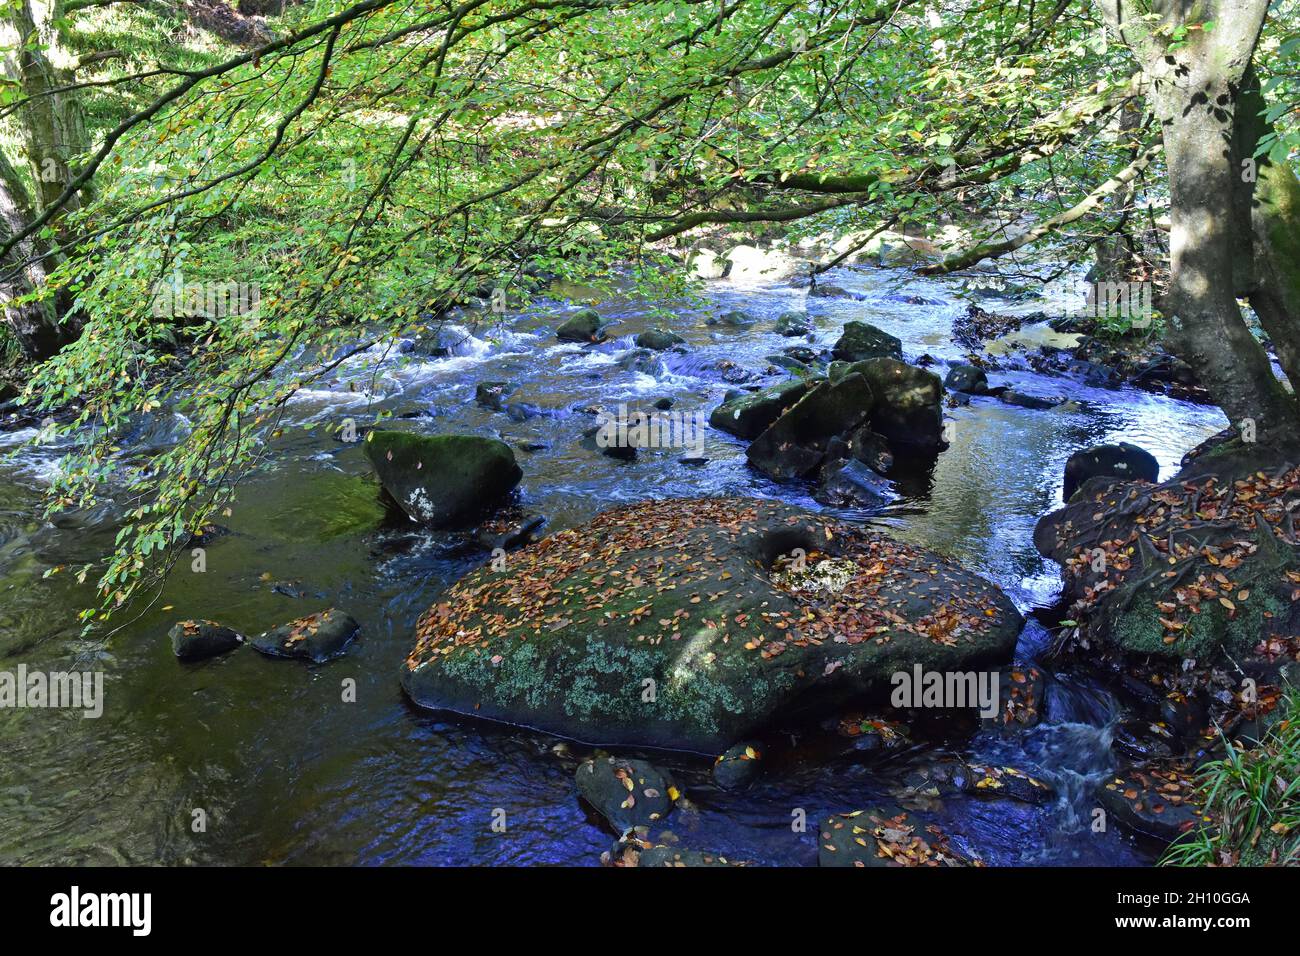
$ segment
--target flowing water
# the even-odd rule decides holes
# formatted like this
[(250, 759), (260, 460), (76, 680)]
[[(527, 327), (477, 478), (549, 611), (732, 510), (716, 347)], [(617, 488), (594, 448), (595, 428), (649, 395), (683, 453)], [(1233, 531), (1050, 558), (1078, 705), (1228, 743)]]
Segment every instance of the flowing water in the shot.
[[(106, 706), (99, 720), (68, 711), (0, 709), (0, 863), (596, 864), (612, 840), (577, 802), (571, 776), (585, 748), (510, 728), (444, 719), (410, 707), (396, 680), (417, 617), (448, 585), (484, 559), (454, 540), (384, 516), (361, 449), (318, 430), (287, 429), (266, 472), (246, 482), (226, 524), (234, 532), (208, 545), (204, 574), (179, 564), (161, 595), (107, 645), (81, 639), (74, 614), (89, 598), (66, 574), (43, 578), (46, 568), (94, 559), (110, 548), (121, 520), (114, 505), (48, 522), (40, 517), (40, 493), (58, 467), (59, 446), (24, 448), (0, 464), (0, 671), (96, 668), (105, 674)], [(620, 463), (581, 446), (594, 418), (576, 407), (675, 399), (674, 411), (708, 413), (728, 387), (719, 360), (761, 371), (765, 357), (794, 342), (770, 331), (775, 316), (806, 307), (816, 320), (815, 347), (832, 345), (846, 319), (871, 321), (900, 337), (909, 360), (927, 352), (943, 363), (961, 358), (950, 327), (964, 307), (956, 284), (877, 269), (828, 276), (862, 299), (808, 299), (795, 287), (712, 284), (708, 309), (670, 307), (631, 300), (601, 304), (618, 337), (593, 348), (559, 343), (552, 334), (560, 304), (480, 329), (440, 359), (398, 349), (364, 354), (343, 368), (331, 387), (299, 393), (291, 414), (300, 423), (337, 426), (347, 416), (365, 424), (379, 408), (410, 419), (403, 426), (434, 432), (470, 432), (547, 447), (517, 452), (524, 474), (520, 502), (548, 518), (550, 530), (573, 526), (618, 501), (722, 493), (778, 497), (818, 509), (805, 488), (776, 485), (746, 467), (743, 442), (710, 429), (700, 464), (682, 463), (683, 451), (663, 448)], [(1132, 389), (1100, 390), (1023, 371), (989, 376), (1031, 393), (1068, 395), (1072, 403), (1047, 412), (981, 399), (950, 411), (952, 442), (931, 473), (904, 483), (904, 500), (873, 522), (950, 557), (1002, 586), (1026, 613), (1055, 600), (1058, 570), (1037, 555), (1030, 540), (1035, 520), (1059, 503), (1063, 462), (1073, 450), (1102, 441), (1130, 440), (1154, 453), (1167, 475), (1185, 451), (1225, 424), (1219, 411)], [(1051, 680), (1046, 721), (1016, 738), (982, 735), (947, 746), (973, 759), (1016, 766), (1053, 784), (1059, 797), (1050, 807), (958, 797), (931, 808), (959, 848), (976, 852), (989, 864), (1145, 864), (1156, 851), (1117, 831), (1091, 832), (1092, 791), (1110, 768), (1109, 741), (1118, 705), (1104, 690), (1067, 673)], [(907, 769), (934, 760), (938, 750), (917, 749), (881, 764), (804, 754), (796, 739), (748, 793), (726, 794), (708, 786), (708, 762), (659, 755), (683, 783), (690, 803), (667, 821), (684, 845), (766, 864), (815, 864), (817, 819), (886, 797)], [(251, 634), (331, 605), (350, 611), (364, 630), (342, 659), (317, 667), (264, 658), (249, 648), (196, 665), (177, 663), (165, 634), (177, 618), (210, 617)], [(636, 331), (663, 324), (686, 336), (692, 349), (639, 370), (619, 367)], [(510, 401), (534, 403), (542, 412), (522, 421), (474, 404), (475, 384), (486, 379), (518, 383)], [(151, 446), (184, 438), (184, 421), (164, 419), (130, 438), (123, 454), (146, 456)], [(745, 331), (704, 325), (706, 315), (736, 307), (760, 318)], [(1024, 662), (1042, 651), (1048, 634), (1031, 615), (1018, 652)], [(807, 813), (809, 833), (791, 829), (799, 810)], [(506, 832), (491, 829), (496, 810), (505, 811)], [(984, 306), (1001, 311), (1033, 308), (994, 301)], [(342, 700), (348, 680), (356, 681), (356, 702)], [(17, 448), (30, 431), (0, 436)]]

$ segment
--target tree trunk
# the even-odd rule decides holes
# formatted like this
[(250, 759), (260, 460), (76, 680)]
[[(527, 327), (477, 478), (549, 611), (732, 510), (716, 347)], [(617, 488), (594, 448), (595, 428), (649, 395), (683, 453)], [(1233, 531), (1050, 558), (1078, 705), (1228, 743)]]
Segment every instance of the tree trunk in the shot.
[[(19, 49), (6, 64), (11, 77), (16, 80), (26, 101), (15, 116), (35, 185), (38, 208), (46, 208), (61, 195), (79, 158), (88, 148), (89, 140), (80, 101), (74, 92), (55, 92), (73, 81), (73, 71), (58, 63), (72, 58), (63, 48), (57, 23), (62, 3), (56, 2), (43, 9), (36, 8), (30, 0), (16, 0), (7, 13), (8, 28), (18, 37)], [(74, 211), (87, 197), (84, 190), (64, 207), (66, 212)]]
[[(63, 303), (51, 298), (18, 304), (13, 300), (41, 290), (45, 285), (54, 252), (41, 240), (33, 238), (19, 244), (0, 266), (0, 308), (8, 325), (30, 359), (48, 358), (70, 339), (70, 328), (60, 324), (59, 316)], [(0, 150), (0, 241), (6, 241), (32, 221), (32, 211), (30, 197), (16, 169)]]
[(1274, 346), (1280, 365), (1294, 387), (1300, 387), (1300, 182), (1286, 164), (1270, 162), (1267, 156), (1253, 159), (1257, 144), (1271, 129), (1262, 114), (1266, 106), (1253, 71), (1247, 75), (1240, 100), (1235, 138), (1236, 164), (1240, 172), (1237, 196), (1237, 227), (1243, 240), (1238, 245), (1244, 262), (1239, 268), (1239, 294), (1247, 297)]
[[(1238, 197), (1241, 172), (1234, 145), (1239, 100), (1267, 9), (1267, 0), (1210, 0), (1192, 5), (1174, 1), (1152, 5), (1166, 31), (1151, 31), (1148, 21), (1134, 17), (1116, 0), (1098, 0), (1111, 31), (1129, 45), (1138, 58), (1148, 85), (1148, 98), (1162, 127), (1171, 204), (1170, 287), (1166, 302), (1171, 328), (1171, 348), (1192, 366), (1204, 386), (1234, 424), (1251, 421), (1258, 436), (1288, 440), (1300, 439), (1300, 411), (1295, 400), (1274, 374), (1268, 356), (1246, 326), (1237, 302), (1240, 235)], [(1165, 38), (1176, 28), (1184, 28), (1185, 35), (1176, 46)]]

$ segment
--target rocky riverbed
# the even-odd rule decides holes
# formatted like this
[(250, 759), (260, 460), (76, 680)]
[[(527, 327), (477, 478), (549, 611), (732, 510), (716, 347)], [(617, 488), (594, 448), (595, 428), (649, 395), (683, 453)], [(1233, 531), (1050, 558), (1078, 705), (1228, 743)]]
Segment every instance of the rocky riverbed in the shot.
[[(1197, 717), (1114, 667), (1061, 648), (1059, 564), (1034, 549), (1034, 525), (1058, 507), (1070, 454), (1121, 440), (1150, 451), (1167, 482), (1189, 450), (1225, 425), (1217, 410), (1130, 388), (1005, 366), (941, 385), (971, 354), (952, 334), (970, 304), (961, 284), (875, 269), (836, 271), (818, 296), (774, 276), (742, 275), (712, 284), (705, 303), (596, 300), (596, 322), (565, 301), (476, 326), (470, 313), (445, 334), (361, 356), (292, 406), (298, 424), (219, 528), (204, 534), (205, 571), (178, 570), (162, 596), (106, 645), (76, 637), (77, 587), (47, 568), (80, 562), (109, 546), (123, 518), (116, 508), (40, 521), (36, 502), (63, 449), (51, 444), (22, 450), (4, 466), (0, 566), (7, 595), (0, 667), (94, 665), (108, 676), (102, 721), (0, 710), (0, 734), (15, 759), (0, 772), (0, 857), (9, 862), (320, 862), (599, 863), (833, 863), (874, 843), (870, 858), (931, 865), (1150, 862), (1168, 835), (1135, 818), (1128, 790), (1174, 785), (1134, 761), (1143, 750), (1194, 760)], [(494, 484), (465, 484), (454, 510), (431, 520), (413, 483), (384, 503), (377, 478), (404, 450), (375, 444), (384, 432), (476, 436)], [(997, 671), (1000, 691), (996, 716), (891, 707), (880, 680), (919, 656), (936, 667)], [(610, 455), (598, 428), (621, 407), (709, 422), (698, 447), (644, 446)], [(124, 444), (125, 459), (184, 437), (184, 423), (157, 419)], [(1182, 729), (1173, 743), (1141, 729), (1165, 708)], [(1036, 303), (980, 299), (991, 312), (1032, 317)], [(177, 660), (201, 631), (215, 642), (216, 656)], [(36, 430), (17, 418), (5, 441), (16, 447)], [(204, 834), (186, 825), (196, 807), (212, 822)], [(1055, 400), (1042, 406), (1005, 400), (1005, 392)], [(1106, 808), (1115, 825), (1096, 832), (1093, 811)], [(649, 679), (663, 708), (641, 701)]]

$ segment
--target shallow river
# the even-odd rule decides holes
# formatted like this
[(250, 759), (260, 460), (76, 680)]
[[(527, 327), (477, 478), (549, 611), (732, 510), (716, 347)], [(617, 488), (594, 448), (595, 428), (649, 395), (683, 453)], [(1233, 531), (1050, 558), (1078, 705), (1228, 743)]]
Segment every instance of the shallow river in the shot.
[[(205, 574), (181, 564), (158, 601), (106, 647), (80, 639), (74, 613), (88, 598), (65, 574), (42, 580), (48, 566), (88, 561), (109, 549), (118, 526), (113, 508), (48, 523), (39, 517), (40, 492), (57, 466), (58, 447), (26, 449), (0, 464), (0, 670), (94, 667), (105, 673), (106, 708), (99, 720), (61, 711), (0, 710), (0, 863), (405, 864), (595, 864), (613, 840), (579, 806), (571, 776), (585, 748), (513, 729), (450, 721), (413, 709), (395, 679), (418, 615), (482, 557), (382, 515), (361, 449), (317, 432), (285, 431), (269, 471), (246, 483), (227, 523), (234, 533), (209, 545)], [(617, 337), (596, 348), (562, 344), (553, 336), (557, 306), (484, 329), (445, 359), (409, 354), (360, 356), (329, 389), (300, 394), (292, 412), (298, 420), (335, 425), (348, 416), (365, 423), (378, 408), (412, 416), (406, 425), (431, 431), (467, 431), (550, 447), (517, 454), (524, 471), (520, 501), (548, 518), (550, 530), (576, 525), (613, 502), (718, 493), (780, 497), (818, 509), (804, 489), (776, 485), (746, 468), (743, 442), (710, 430), (703, 466), (680, 463), (681, 451), (661, 450), (621, 463), (583, 448), (578, 439), (594, 419), (572, 407), (672, 397), (677, 411), (708, 413), (729, 386), (713, 366), (721, 358), (761, 371), (765, 356), (797, 342), (771, 333), (772, 318), (806, 306), (816, 319), (815, 347), (828, 347), (848, 318), (874, 322), (902, 339), (907, 358), (959, 359), (950, 324), (964, 308), (957, 285), (881, 270), (827, 276), (865, 299), (810, 299), (794, 288), (713, 283), (708, 309), (676, 309), (667, 323), (644, 302), (603, 303)], [(1059, 502), (1063, 462), (1072, 451), (1096, 442), (1126, 440), (1152, 451), (1167, 476), (1185, 451), (1225, 424), (1219, 411), (1131, 389), (1100, 390), (1025, 372), (991, 373), (991, 381), (1074, 401), (1047, 412), (976, 398), (970, 407), (949, 410), (952, 442), (931, 474), (905, 484), (905, 499), (876, 522), (999, 583), (1026, 613), (1054, 602), (1058, 573), (1031, 546), (1034, 521)], [(1055, 785), (1059, 799), (1045, 807), (958, 797), (933, 810), (958, 845), (993, 863), (1146, 865), (1158, 851), (1119, 832), (1090, 832), (1090, 792), (1107, 771), (1115, 703), (1102, 689), (1064, 673), (1051, 682), (1045, 723), (1014, 739), (977, 736), (959, 749), (968, 757), (1018, 766)], [(920, 751), (883, 763), (802, 759), (797, 745), (750, 792), (730, 795), (708, 787), (708, 763), (668, 756), (690, 803), (668, 821), (684, 845), (764, 864), (815, 864), (815, 821), (829, 812), (862, 808), (936, 753)], [(165, 635), (179, 617), (212, 617), (250, 634), (334, 604), (362, 622), (363, 636), (337, 661), (318, 667), (265, 659), (249, 648), (196, 666), (177, 663)], [(663, 323), (689, 339), (689, 355), (666, 354), (652, 371), (628, 371), (616, 364), (637, 331)], [(532, 402), (550, 412), (519, 422), (474, 404), (475, 383), (484, 379), (519, 383), (510, 400)], [(706, 327), (705, 315), (737, 307), (761, 318), (752, 330)], [(1047, 634), (1030, 615), (1018, 652), (1031, 661)], [(796, 807), (807, 811), (810, 833), (791, 832)], [(1005, 312), (1042, 306), (993, 302), (984, 307)], [(356, 680), (356, 702), (343, 703), (342, 682)], [(506, 833), (490, 827), (497, 808), (506, 810)], [(194, 833), (195, 810), (206, 816), (206, 831)], [(903, 293), (933, 304), (906, 304)]]

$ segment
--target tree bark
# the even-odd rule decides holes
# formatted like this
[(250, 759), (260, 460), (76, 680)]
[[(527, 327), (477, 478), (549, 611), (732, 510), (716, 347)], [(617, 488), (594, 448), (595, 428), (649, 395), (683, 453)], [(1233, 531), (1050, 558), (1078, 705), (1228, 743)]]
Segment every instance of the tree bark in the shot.
[(1175, 1), (1154, 5), (1166, 28), (1186, 28), (1186, 34), (1175, 46), (1116, 0), (1099, 0), (1110, 29), (1134, 50), (1147, 80), (1149, 101), (1160, 124), (1165, 147), (1171, 204), (1170, 287), (1166, 302), (1171, 328), (1171, 348), (1192, 366), (1204, 386), (1235, 425), (1250, 420), (1257, 435), (1292, 440), (1300, 439), (1300, 413), (1295, 400), (1273, 373), (1268, 356), (1246, 326), (1237, 302), (1239, 229), (1238, 188), (1241, 173), (1234, 146), (1239, 100), (1267, 9), (1267, 0), (1212, 0), (1192, 5)]

